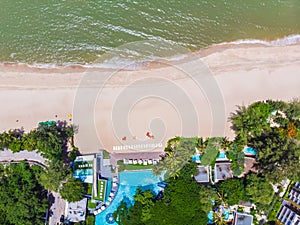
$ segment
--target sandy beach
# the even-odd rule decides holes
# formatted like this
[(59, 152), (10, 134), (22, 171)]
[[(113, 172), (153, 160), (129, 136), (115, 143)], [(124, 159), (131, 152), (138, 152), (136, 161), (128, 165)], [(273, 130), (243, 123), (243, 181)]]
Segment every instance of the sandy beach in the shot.
[[(259, 100), (271, 99), (290, 100), (300, 97), (300, 45), (269, 47), (256, 45), (217, 46), (208, 48), (175, 62), (156, 62), (138, 70), (92, 69), (86, 69), (79, 67), (74, 67), (54, 69), (43, 69), (31, 68), (24, 65), (16, 65), (4, 64), (0, 66), (0, 102), (1, 106), (0, 117), (0, 132), (10, 129), (23, 127), (27, 131), (37, 126), (39, 121), (52, 120), (66, 120), (79, 126), (79, 131), (76, 135), (76, 143), (82, 153), (98, 152), (100, 148), (113, 152), (154, 151), (162, 151), (168, 139), (175, 136), (227, 136), (233, 139), (233, 133), (230, 129), (229, 116), (235, 110), (237, 105), (246, 105)], [(71, 113), (73, 119), (67, 117)]]

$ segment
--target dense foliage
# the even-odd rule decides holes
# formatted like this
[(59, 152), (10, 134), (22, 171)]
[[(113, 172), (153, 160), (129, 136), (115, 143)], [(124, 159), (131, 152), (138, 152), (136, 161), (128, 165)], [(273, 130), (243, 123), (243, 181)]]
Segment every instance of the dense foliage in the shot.
[(217, 187), (218, 192), (221, 193), (225, 201), (228, 205), (233, 205), (237, 204), (241, 201), (245, 199), (245, 191), (244, 180), (242, 179), (232, 178), (234, 179), (228, 179), (220, 182), (216, 185)]
[(47, 167), (40, 175), (39, 180), (42, 185), (48, 190), (58, 192), (61, 184), (63, 182), (69, 177), (71, 176), (71, 172), (70, 167), (67, 166), (62, 163), (61, 161), (54, 160), (49, 162)]
[(67, 183), (62, 184), (62, 189), (61, 187), (60, 193), (63, 199), (67, 200), (69, 202), (74, 202), (82, 200), (85, 192), (85, 189), (83, 183), (79, 180), (74, 178), (70, 178), (65, 182)]
[[(8, 130), (8, 132), (4, 132), (0, 134), (0, 150), (7, 148), (11, 149), (14, 152), (18, 152), (22, 150), (27, 150), (29, 151), (36, 150), (42, 154), (42, 156), (50, 160), (62, 160), (63, 158), (64, 151), (69, 140), (73, 135), (75, 131), (74, 126), (68, 125), (66, 121), (58, 121), (58, 122), (51, 124), (40, 123), (38, 128), (32, 130), (28, 133), (25, 133), (23, 129)], [(74, 151), (73, 156), (75, 152)]]
[(47, 206), (47, 191), (45, 191), (41, 185), (37, 182), (37, 178), (41, 172), (41, 168), (37, 166), (29, 166), (28, 163), (23, 162), (16, 164), (12, 164), (1, 169), (0, 196), (0, 224), (13, 225), (19, 225), (44, 224), (45, 215)]
[(300, 178), (300, 166), (299, 168), (300, 147), (299, 143), (300, 137), (300, 102), (295, 100), (289, 103), (278, 101), (273, 101), (269, 100), (265, 102), (257, 102), (247, 107), (240, 107), (232, 116), (232, 120), (233, 128), (236, 134), (236, 138), (235, 142), (243, 145), (247, 145), (255, 148), (258, 153), (258, 165), (260, 174), (267, 177), (269, 181), (275, 183), (286, 178), (296, 180)]
[(198, 142), (198, 138), (183, 138), (177, 137), (174, 139), (170, 140), (167, 147), (165, 151), (165, 155), (160, 163), (153, 168), (154, 173), (158, 175), (165, 171), (166, 171), (166, 177), (177, 177), (179, 174), (180, 169), (189, 161), (191, 160), (191, 156), (195, 153), (195, 149), (197, 146)]
[(251, 174), (246, 177), (246, 181), (245, 190), (246, 198), (251, 202), (256, 205), (257, 210), (261, 212), (268, 212), (266, 211), (270, 209), (270, 207), (274, 193), (273, 188), (270, 183), (266, 181), (267, 180), (263, 177), (258, 176), (255, 174)]
[(162, 160), (153, 168), (153, 172), (158, 175), (162, 173), (162, 172), (166, 172), (165, 177), (177, 177), (181, 168), (188, 162), (190, 161), (193, 155), (198, 154), (202, 154), (201, 163), (204, 165), (214, 165), (216, 159), (219, 153), (219, 150), (222, 149), (225, 151), (229, 151), (232, 147), (232, 142), (224, 137), (218, 137), (206, 138), (205, 140), (201, 137), (194, 137), (190, 138), (182, 137), (176, 137), (169, 140), (166, 148), (165, 149), (165, 154)]

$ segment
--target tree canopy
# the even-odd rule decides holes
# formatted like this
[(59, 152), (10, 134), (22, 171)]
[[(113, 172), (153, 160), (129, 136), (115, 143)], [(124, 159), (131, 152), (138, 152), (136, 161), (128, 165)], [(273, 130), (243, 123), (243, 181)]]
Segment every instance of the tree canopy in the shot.
[(287, 178), (292, 179), (300, 179), (300, 173), (299, 161), (300, 153), (300, 146), (299, 142), (300, 138), (300, 102), (296, 100), (289, 103), (269, 100), (265, 102), (256, 102), (247, 107), (240, 107), (231, 117), (234, 130), (236, 134), (235, 142), (240, 144), (247, 145), (256, 149), (258, 154), (257, 161), (260, 175), (265, 176), (270, 181), (274, 183)]
[(244, 184), (243, 179), (233, 178), (234, 179), (229, 179), (222, 181), (216, 185), (217, 187), (218, 192), (222, 194), (223, 195), (225, 200), (228, 205), (234, 205), (245, 199), (245, 188)]
[(77, 128), (72, 125), (68, 125), (66, 121), (57, 121), (56, 123), (50, 124), (40, 123), (38, 127), (32, 130), (28, 133), (25, 133), (24, 128), (11, 130), (0, 134), (0, 150), (7, 148), (11, 149), (14, 152), (18, 152), (24, 150), (33, 151), (31, 150), (36, 150), (42, 154), (42, 156), (50, 160), (63, 160), (64, 151), (68, 142), (74, 134)]
[(69, 202), (74, 202), (82, 200), (85, 192), (85, 189), (82, 182), (79, 180), (74, 178), (70, 178), (65, 182), (67, 183), (62, 184), (62, 189), (61, 187), (60, 193), (63, 199), (67, 200)]
[(266, 212), (270, 207), (274, 193), (272, 185), (268, 182), (267, 182), (265, 178), (257, 176), (256, 174), (249, 174), (246, 178), (245, 194), (246, 196), (250, 201), (251, 202), (256, 205), (258, 211), (262, 212), (262, 211)]
[(0, 213), (1, 215), (0, 220), (0, 224), (13, 225), (19, 225), (44, 224), (44, 222), (47, 206), (47, 191), (45, 191), (41, 185), (37, 182), (37, 178), (42, 169), (37, 166), (29, 166), (29, 164), (24, 162), (20, 162), (22, 163), (7, 165), (5, 169), (1, 176), (0, 189)]

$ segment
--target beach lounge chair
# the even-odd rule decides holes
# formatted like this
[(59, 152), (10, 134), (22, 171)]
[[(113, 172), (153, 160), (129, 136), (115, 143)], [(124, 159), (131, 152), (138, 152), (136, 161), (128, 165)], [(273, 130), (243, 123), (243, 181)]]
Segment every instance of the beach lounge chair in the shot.
[(128, 162), (128, 164), (133, 164), (133, 160), (131, 159), (129, 159)]
[(152, 159), (148, 159), (148, 164), (153, 164)]
[(143, 160), (141, 158), (139, 161), (138, 159), (138, 164), (141, 165), (143, 164)]
[(135, 165), (138, 163), (137, 159), (134, 159), (133, 162), (134, 166)]
[(148, 165), (147, 160), (143, 160), (143, 165)]

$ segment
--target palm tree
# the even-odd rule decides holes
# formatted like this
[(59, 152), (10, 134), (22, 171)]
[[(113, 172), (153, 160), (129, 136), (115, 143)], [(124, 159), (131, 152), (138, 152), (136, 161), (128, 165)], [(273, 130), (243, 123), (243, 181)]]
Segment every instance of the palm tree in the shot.
[(228, 137), (222, 137), (222, 141), (221, 146), (222, 149), (227, 152), (228, 150), (232, 149), (233, 145), (233, 142), (228, 140)]
[(198, 151), (199, 149), (200, 154), (203, 154), (206, 148), (206, 143), (202, 137), (199, 137), (198, 139), (197, 146)]
[(217, 225), (225, 225), (227, 224), (225, 220), (224, 221), (224, 217), (222, 213), (220, 212), (215, 212), (213, 213), (214, 223)]

